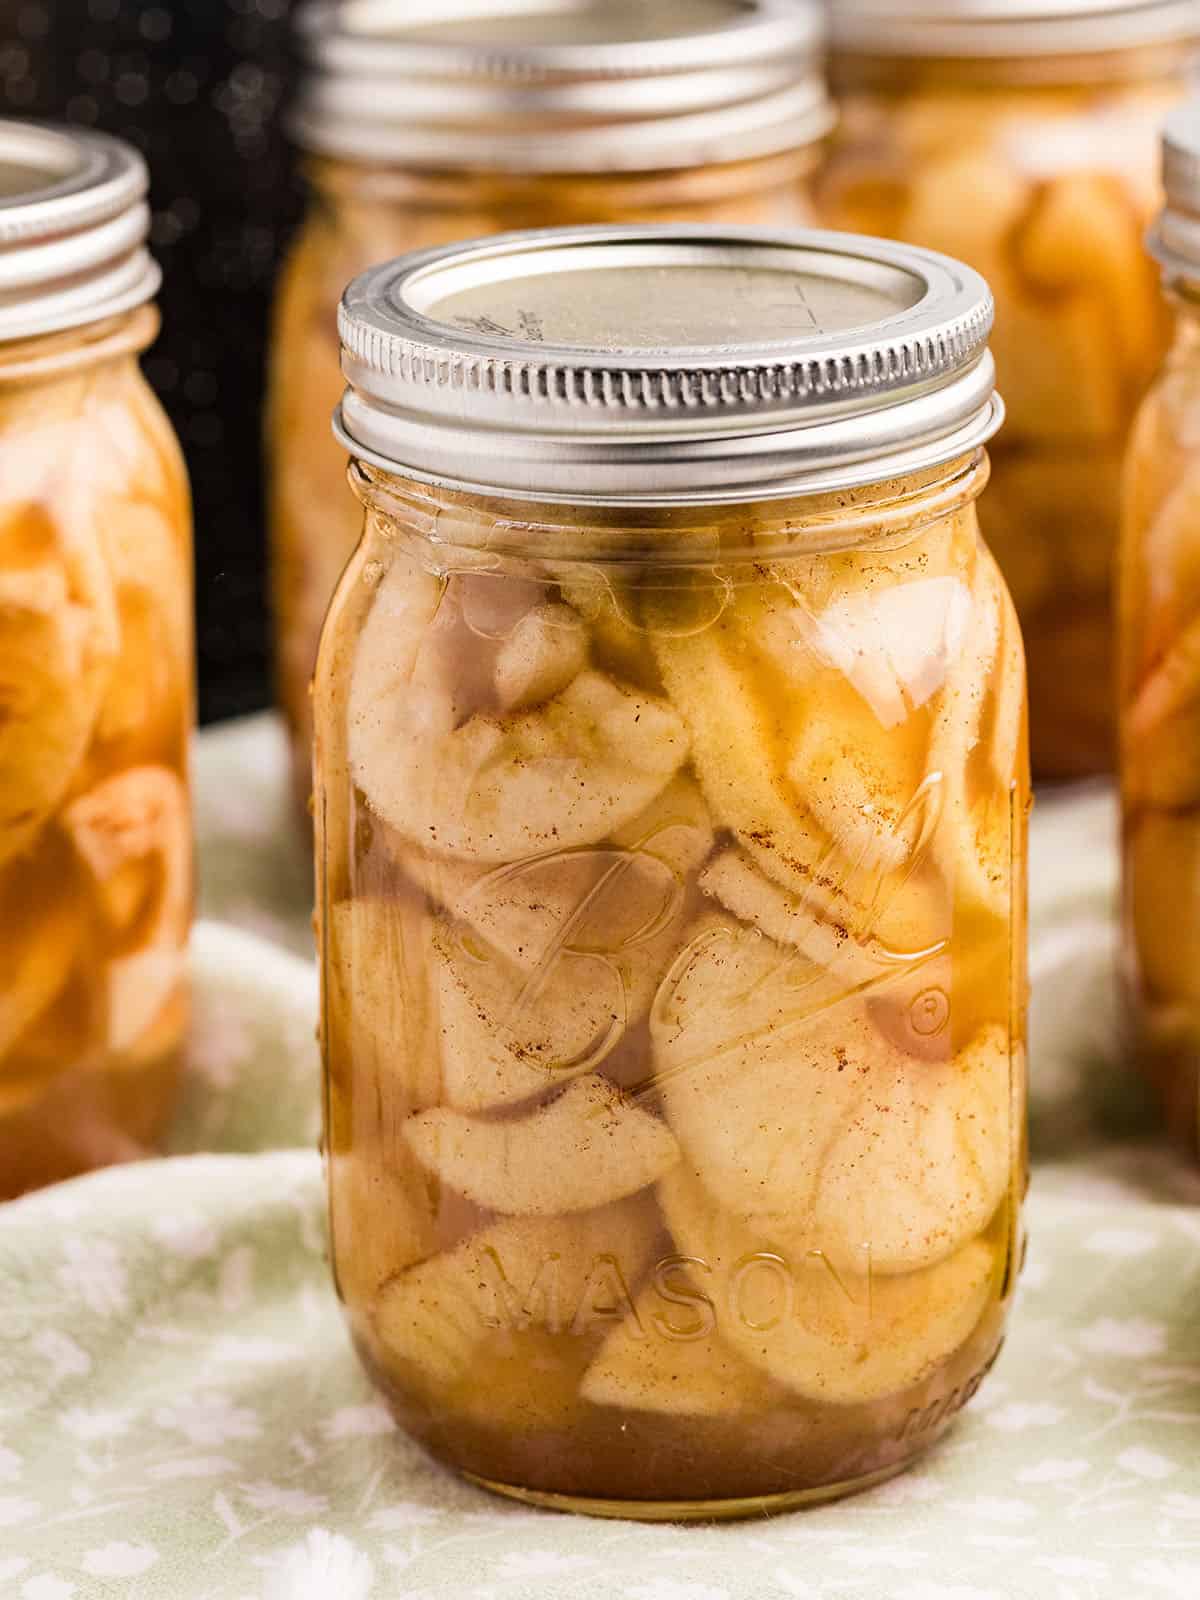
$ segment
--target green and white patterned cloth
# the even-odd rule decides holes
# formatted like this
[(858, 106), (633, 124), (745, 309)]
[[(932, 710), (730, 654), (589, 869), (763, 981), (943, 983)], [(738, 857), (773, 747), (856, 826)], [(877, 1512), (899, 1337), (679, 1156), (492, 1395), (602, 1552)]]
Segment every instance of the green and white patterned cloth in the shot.
[(261, 718), (203, 736), (198, 759), (203, 890), (194, 957), (199, 999), (191, 1074), (169, 1159), (94, 1176), (0, 1209), (0, 1596), (5, 1600), (731, 1600), (1193, 1600), (1200, 1596), (1200, 1183), (1169, 1155), (1120, 1059), (1113, 989), (1114, 807), (1105, 792), (1042, 805), (1035, 825), (1032, 1246), (1011, 1335), (996, 1370), (946, 1443), (909, 1474), (851, 1502), (761, 1523), (689, 1529), (587, 1521), (501, 1503), (451, 1477), (396, 1431), (356, 1364), (328, 1281), (317, 1130), (316, 976), (308, 952), (308, 870), (292, 845), (279, 728)]

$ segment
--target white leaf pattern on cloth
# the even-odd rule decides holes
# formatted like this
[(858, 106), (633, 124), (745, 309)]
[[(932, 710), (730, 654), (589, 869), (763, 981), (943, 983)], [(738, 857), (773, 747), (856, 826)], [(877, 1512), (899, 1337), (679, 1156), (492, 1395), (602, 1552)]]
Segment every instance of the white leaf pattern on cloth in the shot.
[(67, 1238), (63, 1247), (67, 1260), (56, 1272), (57, 1281), (68, 1296), (79, 1298), (89, 1310), (99, 1317), (115, 1317), (126, 1310), (128, 1302), (127, 1272), (117, 1248), (110, 1240), (98, 1240), (86, 1248), (78, 1239)]
[(1157, 1242), (1156, 1234), (1146, 1230), (1113, 1227), (1100, 1230), (1088, 1236), (1083, 1242), (1084, 1249), (1091, 1253), (1112, 1258), (1135, 1258), (1153, 1251)]
[(1117, 1465), (1138, 1477), (1153, 1480), (1165, 1479), (1173, 1474), (1177, 1469), (1177, 1465), (1157, 1452), (1140, 1447), (1135, 1447), (1121, 1453), (1117, 1458)]
[(328, 1505), (328, 1497), (324, 1495), (312, 1495), (301, 1489), (289, 1488), (270, 1482), (241, 1483), (238, 1490), (248, 1504), (256, 1510), (281, 1513), (291, 1517), (316, 1515), (326, 1512)]
[(32, 1343), (33, 1351), (51, 1365), (53, 1382), (61, 1382), (71, 1377), (85, 1376), (91, 1371), (91, 1357), (71, 1337), (51, 1328), (44, 1328), (36, 1335)]
[(209, 1392), (183, 1398), (173, 1404), (160, 1407), (154, 1412), (154, 1421), (161, 1428), (180, 1432), (194, 1445), (220, 1445), (234, 1440), (256, 1438), (262, 1433), (261, 1422), (252, 1410), (236, 1406), (228, 1397), (218, 1393)]
[(52, 1574), (42, 1574), (25, 1580), (20, 1590), (21, 1600), (72, 1600), (79, 1592), (77, 1586), (72, 1582)]
[(1062, 1422), (1067, 1414), (1062, 1407), (1044, 1402), (1036, 1403), (1013, 1401), (987, 1413), (987, 1421), (991, 1427), (1007, 1432), (1020, 1433), (1031, 1429), (1052, 1427)]
[(120, 1438), (127, 1434), (133, 1425), (133, 1415), (128, 1411), (108, 1411), (75, 1406), (66, 1410), (59, 1419), (61, 1428), (83, 1443)]
[(83, 1571), (94, 1576), (106, 1578), (136, 1577), (148, 1571), (159, 1559), (158, 1552), (148, 1546), (117, 1541), (87, 1552), (83, 1557), (82, 1566)]
[(1050, 1572), (1055, 1576), (1067, 1579), (1102, 1580), (1108, 1575), (1108, 1568), (1105, 1563), (1082, 1557), (1038, 1557), (1035, 1563), (1038, 1567)]
[(21, 1496), (8, 1495), (0, 1497), (0, 1528), (10, 1528), (31, 1520), (39, 1515), (41, 1508), (37, 1502)]
[(860, 1569), (903, 1571), (919, 1570), (928, 1566), (930, 1558), (926, 1550), (892, 1545), (877, 1541), (869, 1541), (857, 1546), (840, 1547), (831, 1552), (833, 1558)]
[(1091, 1354), (1121, 1356), (1134, 1360), (1141, 1360), (1164, 1354), (1167, 1346), (1167, 1330), (1163, 1325), (1138, 1318), (1119, 1320), (1105, 1317), (1080, 1332), (1079, 1341), (1080, 1347)]
[(226, 1456), (211, 1456), (158, 1462), (147, 1468), (147, 1477), (157, 1481), (167, 1481), (180, 1478), (230, 1477), (236, 1470), (236, 1463)]
[(1085, 1475), (1091, 1470), (1091, 1464), (1087, 1460), (1073, 1459), (1046, 1459), (1021, 1469), (1017, 1475), (1019, 1482), (1033, 1484), (1059, 1484), (1072, 1482)]
[(636, 1584), (626, 1589), (627, 1600), (730, 1600), (729, 1590), (701, 1583), (662, 1577), (657, 1577), (644, 1584)]
[(395, 1431), (396, 1423), (382, 1402), (374, 1401), (364, 1405), (341, 1408), (321, 1424), (321, 1433), (329, 1441), (360, 1437), (374, 1437)]
[[(316, 978), (307, 926), (308, 873), (292, 848), (281, 740), (262, 722), (204, 735), (199, 760), (203, 923), (193, 948), (203, 1055), (188, 1079), (168, 1161), (111, 1172), (0, 1209), (0, 1593), (2, 1600), (950, 1600), (1195, 1600), (1200, 1594), (1200, 1316), (1200, 1183), (1158, 1141), (1116, 1045), (1110, 964), (1115, 924), (1111, 797), (1040, 801), (1034, 826), (1033, 961), (1041, 985), (1032, 1023), (1035, 1173), (1029, 1216), (1034, 1255), (1000, 1363), (947, 1442), (910, 1473), (850, 1502), (744, 1527), (639, 1527), (533, 1512), (493, 1499), (437, 1467), (391, 1421), (354, 1357), (329, 1280), (317, 1135)], [(254, 836), (214, 829), (214, 794), (244, 785)], [(140, 1573), (100, 1575), (95, 1567), (143, 1561), (158, 1554)], [(255, 928), (287, 928), (288, 949), (270, 946)]]
[(1024, 1525), (1035, 1519), (1037, 1514), (1034, 1506), (1030, 1503), (1005, 1497), (989, 1496), (978, 1496), (971, 1500), (956, 1503), (956, 1508), (968, 1518), (1008, 1525)]
[(366, 1600), (373, 1586), (373, 1568), (367, 1557), (345, 1537), (319, 1528), (311, 1531), (305, 1541), (287, 1552), (268, 1585), (267, 1600)]
[(545, 1580), (577, 1574), (593, 1569), (596, 1563), (594, 1558), (586, 1555), (574, 1555), (548, 1549), (533, 1548), (507, 1551), (496, 1566), (496, 1577), (504, 1580), (539, 1579)]
[(1200, 1592), (1200, 1562), (1157, 1559), (1147, 1559), (1134, 1566), (1132, 1576), (1134, 1581), (1148, 1586), (1157, 1592), (1168, 1594), (1175, 1600), (1188, 1600)]
[(197, 1260), (212, 1256), (218, 1247), (218, 1240), (212, 1229), (196, 1214), (178, 1214), (166, 1213), (154, 1218), (150, 1225), (151, 1236), (169, 1253), (187, 1260)]

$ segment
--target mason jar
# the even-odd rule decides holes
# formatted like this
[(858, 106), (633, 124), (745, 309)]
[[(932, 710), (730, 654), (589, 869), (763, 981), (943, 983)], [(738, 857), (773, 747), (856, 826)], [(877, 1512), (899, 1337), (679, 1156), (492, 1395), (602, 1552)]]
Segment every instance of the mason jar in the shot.
[(1164, 139), (1167, 207), (1151, 239), (1177, 319), (1174, 343), (1135, 426), (1126, 472), (1120, 576), (1120, 715), (1124, 861), (1125, 967), (1139, 1056), (1162, 1097), (1173, 1133), (1200, 1155), (1200, 499), (1200, 105), (1194, 102), (1171, 118)]
[(403, 26), (374, 12), (318, 3), (301, 12), (300, 36), (311, 63), (294, 119), (295, 137), (306, 152), (311, 205), (281, 279), (272, 342), (268, 442), (277, 689), (291, 738), (297, 803), (306, 811), (311, 791), (310, 684), (322, 619), (336, 582), (356, 544), (357, 523), (345, 492), (344, 464), (325, 423), (341, 392), (335, 307), (347, 282), (371, 265), (419, 248), (540, 225), (685, 220), (784, 227), (812, 221), (808, 187), (832, 117), (821, 69), (823, 15), (815, 0), (548, 0), (513, 7), (502, 0), (421, 0), (405, 8)]
[(846, 235), (685, 227), (552, 230), (432, 251), (372, 270), (350, 286), (340, 313), (347, 391), (337, 423), (360, 504), (361, 538), (329, 610), (315, 675), (315, 802), (328, 1178), (335, 1277), (359, 1350), (400, 1420), (440, 1458), (493, 1489), (542, 1504), (648, 1519), (741, 1515), (846, 1493), (897, 1471), (942, 1434), (996, 1356), (1012, 1285), (1023, 1175), (1026, 708), (1019, 626), (975, 518), (1000, 409), (987, 342), (991, 299), (977, 274), (935, 254)]
[(1114, 761), (1112, 574), (1119, 523), (1120, 471), (1133, 415), (1164, 353), (1170, 321), (1141, 241), (1159, 205), (1158, 143), (1162, 122), (1185, 91), (1200, 41), (1200, 9), (1190, 0), (948, 0), (913, 5), (889, 0), (832, 0), (833, 71), (842, 106), (841, 134), (818, 195), (824, 223), (878, 233), (946, 251), (982, 271), (999, 305), (992, 343), (1010, 419), (996, 452), (983, 524), (1021, 616), (1029, 661), (1034, 776), (1068, 780), (1113, 769)]
[(171, 428), (139, 371), (138, 357), (156, 335), (158, 270), (145, 253), (147, 170), (132, 148), (101, 135), (0, 121), (0, 1197), (148, 1151), (170, 1108), (187, 1020), (186, 948), (191, 912), (191, 853), (186, 747), (193, 716), (191, 517), (186, 471)]

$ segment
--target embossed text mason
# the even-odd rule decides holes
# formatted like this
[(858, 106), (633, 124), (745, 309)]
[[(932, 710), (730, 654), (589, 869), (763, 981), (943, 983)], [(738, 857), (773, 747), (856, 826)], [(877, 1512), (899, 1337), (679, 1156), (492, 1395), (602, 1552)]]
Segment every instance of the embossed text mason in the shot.
[(341, 306), (347, 392), (336, 421), (363, 511), (362, 537), (327, 618), (316, 675), (316, 816), (328, 1161), (335, 1275), (359, 1349), (400, 1419), (440, 1457), (490, 1487), (544, 1504), (645, 1519), (741, 1515), (841, 1494), (897, 1471), (942, 1434), (995, 1357), (1014, 1280), (1024, 1162), (1026, 711), (1022, 645), (1008, 593), (978, 535), (975, 507), (1002, 412), (987, 344), (992, 305), (984, 280), (946, 257), (860, 237), (679, 227), (523, 233), (404, 258), (355, 280)]

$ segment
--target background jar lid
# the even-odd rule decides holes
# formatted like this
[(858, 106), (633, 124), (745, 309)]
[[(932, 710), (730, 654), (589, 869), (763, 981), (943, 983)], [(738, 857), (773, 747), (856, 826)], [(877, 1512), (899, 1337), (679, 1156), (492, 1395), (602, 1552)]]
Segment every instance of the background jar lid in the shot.
[(974, 451), (997, 431), (1003, 416), (987, 341), (994, 313), (990, 291), (978, 273), (934, 252), (845, 234), (678, 226), (545, 230), (427, 251), (370, 270), (347, 288), (339, 316), (347, 390), (334, 426), (350, 453), (389, 470), (436, 483), (533, 499), (614, 504), (697, 504), (749, 500), (836, 489), (916, 472)]
[(829, 0), (832, 44), (835, 51), (872, 56), (1038, 58), (1058, 55), (1095, 54), (1200, 40), (1200, 9), (1195, 0), (906, 0)]
[(145, 248), (150, 219), (146, 198), (149, 177), (143, 160), (129, 145), (105, 135), (19, 121), (0, 120), (0, 340), (18, 339), (89, 324), (137, 307), (156, 295), (161, 274)]
[(513, 172), (644, 172), (752, 159), (802, 148), (824, 137), (835, 119), (823, 75), (824, 11), (822, 0), (341, 0), (314, 0), (297, 14), (301, 45), (310, 65), (291, 120), (296, 141), (313, 152), (365, 162)]
[(1175, 111), (1168, 120), (1163, 137), (1163, 173), (1167, 205), (1151, 235), (1150, 248), (1163, 266), (1168, 281), (1200, 283), (1200, 100), (1193, 100)]

